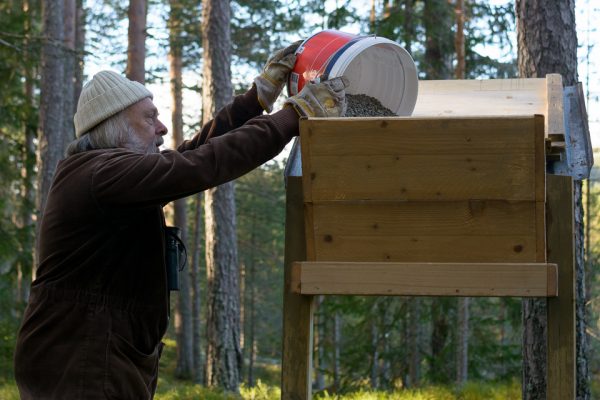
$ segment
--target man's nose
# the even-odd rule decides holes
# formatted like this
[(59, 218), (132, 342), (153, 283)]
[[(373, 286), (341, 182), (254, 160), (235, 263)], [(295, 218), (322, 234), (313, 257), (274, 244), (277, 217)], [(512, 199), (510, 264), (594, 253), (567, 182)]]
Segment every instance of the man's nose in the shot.
[(166, 126), (159, 120), (157, 120), (156, 133), (158, 135), (159, 135), (163, 136), (167, 134), (168, 130)]

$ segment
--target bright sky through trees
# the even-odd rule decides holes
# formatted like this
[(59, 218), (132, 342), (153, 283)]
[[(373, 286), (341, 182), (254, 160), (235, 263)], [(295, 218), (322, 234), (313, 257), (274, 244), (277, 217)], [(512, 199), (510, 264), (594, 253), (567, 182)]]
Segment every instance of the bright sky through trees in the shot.
[[(584, 90), (588, 96), (587, 110), (589, 115), (590, 132), (593, 146), (600, 147), (600, 66), (598, 62), (600, 58), (600, 32), (593, 22), (600, 20), (600, 4), (593, 0), (576, 0), (576, 19), (579, 45), (578, 54), (578, 60), (579, 80), (584, 84)], [(170, 93), (168, 81), (166, 49), (157, 43), (157, 39), (165, 44), (167, 33), (166, 25), (167, 9), (160, 12), (153, 12), (148, 15), (149, 37), (147, 43), (149, 56), (146, 63), (147, 67), (152, 68), (161, 63), (164, 70), (159, 76), (163, 82), (151, 83), (147, 85), (154, 95), (154, 102), (159, 110), (163, 122), (170, 128), (171, 124), (170, 100)], [(115, 64), (120, 58), (93, 51), (92, 55), (87, 56), (85, 62), (85, 74), (88, 78), (100, 70), (107, 69), (116, 70)], [(194, 91), (184, 90), (184, 121), (189, 125), (200, 120), (200, 95)], [(198, 86), (200, 78), (200, 71), (187, 71), (184, 76), (184, 85), (189, 86)], [(124, 33), (114, 36), (122, 39), (118, 45), (126, 50), (127, 34), (127, 24), (124, 20), (119, 29)], [(498, 48), (489, 47), (477, 50), (492, 57), (501, 58), (505, 56)], [(514, 2), (510, 0), (490, 0), (492, 4), (501, 5)], [(359, 26), (352, 26), (344, 30), (353, 33), (358, 33)], [(335, 2), (330, 0), (326, 4), (327, 10), (335, 8)], [(511, 38), (513, 45), (513, 52), (516, 53), (516, 32)], [(259, 71), (248, 71), (244, 76), (252, 76)], [(93, 0), (87, 0), (87, 6), (96, 6)], [(166, 147), (170, 146), (171, 140), (169, 136), (165, 140)], [(364, 5), (364, 1), (355, 1), (357, 6)], [(187, 137), (194, 132), (183, 132)], [(299, 39), (292, 36), (290, 40)], [(248, 85), (252, 84), (249, 79)]]

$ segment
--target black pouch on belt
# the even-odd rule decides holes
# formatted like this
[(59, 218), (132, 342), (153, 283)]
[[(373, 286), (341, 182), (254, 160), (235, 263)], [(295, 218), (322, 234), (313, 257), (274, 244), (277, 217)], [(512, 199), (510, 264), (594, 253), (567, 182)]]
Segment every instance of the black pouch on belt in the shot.
[(185, 266), (187, 258), (187, 251), (183, 242), (180, 238), (180, 228), (176, 227), (165, 227), (165, 260), (167, 276), (168, 288), (170, 290), (179, 290), (179, 274)]

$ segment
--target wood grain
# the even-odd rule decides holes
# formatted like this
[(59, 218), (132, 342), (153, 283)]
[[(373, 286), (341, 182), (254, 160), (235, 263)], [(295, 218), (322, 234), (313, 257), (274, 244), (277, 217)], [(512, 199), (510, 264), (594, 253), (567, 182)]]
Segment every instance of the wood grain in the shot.
[[(470, 199), (533, 200), (541, 194), (537, 182), (541, 181), (545, 160), (536, 149), (536, 142), (543, 141), (543, 136), (536, 137), (536, 119), (532, 116), (516, 118), (427, 119), (309, 119), (301, 123), (304, 195), (307, 202), (339, 200), (445, 200)], [(541, 129), (541, 117), (537, 119)]]
[(552, 400), (575, 399), (576, 381), (576, 352), (575, 325), (576, 321), (575, 306), (575, 269), (574, 246), (573, 185), (571, 177), (563, 176), (548, 175), (547, 179), (548, 201), (547, 205), (548, 209), (547, 235), (548, 239), (548, 261), (558, 265), (558, 297), (548, 299), (547, 318), (548, 323), (547, 398)]
[(548, 74), (546, 77), (546, 109), (544, 113), (546, 116), (546, 131), (547, 135), (565, 134), (564, 121), (563, 89), (562, 76), (559, 74)]
[(399, 295), (422, 296), (488, 296), (545, 297), (556, 292), (556, 288), (548, 285), (556, 285), (556, 281), (548, 278), (556, 274), (557, 265), (553, 264), (537, 263), (389, 263), (329, 262), (299, 262), (294, 264), (296, 281), (292, 282), (292, 286), (298, 293), (314, 295), (328, 294), (339, 295)]
[(292, 267), (294, 262), (306, 260), (303, 202), (301, 177), (288, 177), (286, 192), (286, 225), (284, 271), (283, 318), (283, 341), (281, 398), (285, 400), (311, 399), (312, 348), (313, 340), (313, 297), (299, 295), (291, 290), (293, 280)]

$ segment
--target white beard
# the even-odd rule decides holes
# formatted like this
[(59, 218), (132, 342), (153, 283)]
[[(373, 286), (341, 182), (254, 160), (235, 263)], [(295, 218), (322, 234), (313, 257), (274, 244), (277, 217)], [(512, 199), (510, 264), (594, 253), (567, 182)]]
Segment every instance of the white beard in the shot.
[(163, 137), (157, 135), (155, 141), (149, 145), (147, 145), (139, 139), (139, 137), (132, 132), (129, 136), (129, 140), (125, 147), (137, 153), (144, 154), (153, 154), (159, 152), (159, 146), (164, 143)]

